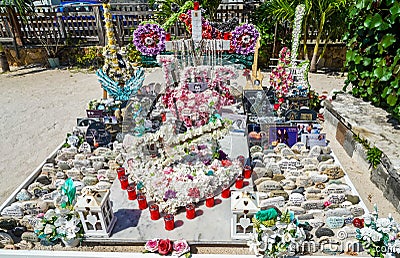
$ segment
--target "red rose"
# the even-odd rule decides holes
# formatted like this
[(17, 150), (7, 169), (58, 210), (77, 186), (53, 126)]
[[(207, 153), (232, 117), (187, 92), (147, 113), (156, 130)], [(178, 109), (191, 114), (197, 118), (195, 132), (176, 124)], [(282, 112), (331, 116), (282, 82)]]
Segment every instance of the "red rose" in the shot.
[(173, 247), (171, 241), (168, 239), (163, 239), (159, 241), (158, 250), (159, 254), (164, 255), (165, 255), (169, 254), (172, 250)]

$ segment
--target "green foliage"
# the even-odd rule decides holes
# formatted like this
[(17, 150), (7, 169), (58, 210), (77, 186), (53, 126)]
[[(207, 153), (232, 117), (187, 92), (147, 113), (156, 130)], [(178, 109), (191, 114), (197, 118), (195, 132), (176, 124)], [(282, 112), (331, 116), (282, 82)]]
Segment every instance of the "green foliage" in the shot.
[(368, 160), (370, 164), (370, 168), (372, 166), (375, 170), (377, 167), (381, 162), (382, 152), (381, 150), (374, 146), (373, 148), (368, 149), (367, 154), (367, 160)]
[(100, 68), (104, 63), (104, 58), (102, 54), (103, 49), (94, 46), (86, 49), (82, 49), (82, 51), (78, 51), (73, 57), (73, 65), (78, 67), (79, 68), (86, 68), (90, 70), (96, 70)]
[(351, 93), (355, 96), (363, 99), (392, 113), (395, 118), (400, 119), (400, 91), (399, 87), (400, 75), (400, 50), (397, 43), (400, 39), (400, 4), (398, 1), (384, 0), (358, 0), (354, 7), (350, 11), (350, 15), (347, 21), (348, 25), (348, 33), (345, 34), (344, 40), (346, 41), (348, 49), (346, 55), (346, 66), (348, 69), (348, 76), (344, 90), (351, 89)]

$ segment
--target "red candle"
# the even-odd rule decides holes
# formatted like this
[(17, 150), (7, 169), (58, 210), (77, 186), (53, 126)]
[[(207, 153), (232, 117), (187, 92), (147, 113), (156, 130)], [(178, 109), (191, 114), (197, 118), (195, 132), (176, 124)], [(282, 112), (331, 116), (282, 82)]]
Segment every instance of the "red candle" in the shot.
[(243, 176), (238, 176), (236, 179), (235, 186), (238, 190), (239, 189), (243, 188), (243, 180), (244, 180)]
[(137, 196), (136, 197), (136, 192), (135, 187), (129, 186), (127, 187), (128, 199), (131, 200), (135, 200)]
[(199, 10), (199, 3), (200, 2), (196, 1), (194, 3), (194, 10)]
[(172, 214), (168, 214), (164, 216), (165, 228), (167, 230), (173, 230), (174, 228), (174, 216)]
[(229, 40), (229, 32), (224, 32), (224, 36), (223, 34), (224, 37), (224, 40)]
[(170, 41), (171, 39), (171, 34), (170, 33), (166, 33), (166, 41)]
[(195, 212), (195, 205), (192, 203), (188, 204), (186, 206), (186, 218), (189, 219), (194, 219), (196, 215)]
[(165, 122), (166, 120), (166, 113), (164, 112), (162, 112), (161, 115), (162, 122)]
[(151, 220), (158, 220), (160, 218), (159, 207), (157, 204), (153, 204), (149, 207)]
[(139, 205), (139, 209), (142, 210), (146, 209), (148, 207), (147, 205), (146, 196), (143, 194), (138, 194), (137, 196), (137, 200)]
[(209, 196), (211, 197), (207, 197), (206, 200), (206, 206), (210, 208), (214, 206), (214, 196)]
[(250, 166), (245, 166), (243, 170), (243, 174), (244, 178), (248, 179), (249, 178), (251, 177), (252, 171), (252, 170)]
[(123, 167), (119, 167), (117, 170), (118, 179), (119, 178), (123, 176), (125, 176), (125, 168)]
[(232, 195), (231, 194), (229, 186), (228, 188), (223, 189), (221, 193), (221, 197), (224, 198), (228, 198)]
[(121, 185), (121, 189), (123, 190), (127, 190), (129, 184), (128, 179), (128, 177), (126, 176), (121, 176), (123, 177), (119, 177), (119, 178)]

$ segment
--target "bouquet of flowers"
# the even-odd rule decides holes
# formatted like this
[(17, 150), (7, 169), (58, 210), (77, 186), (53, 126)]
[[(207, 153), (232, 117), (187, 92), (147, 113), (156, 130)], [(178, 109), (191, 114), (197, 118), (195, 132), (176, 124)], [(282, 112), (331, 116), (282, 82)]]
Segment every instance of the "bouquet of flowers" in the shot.
[(262, 210), (256, 213), (252, 220), (255, 231), (247, 244), (252, 252), (253, 251), (256, 255), (263, 254), (269, 257), (288, 256), (288, 255), (293, 256), (296, 251), (296, 247), (300, 246), (306, 237), (304, 230), (299, 226), (294, 218), (294, 213), (286, 212), (279, 216), (275, 209), (272, 208), (267, 210)]
[(177, 240), (173, 242), (172, 242), (168, 239), (153, 239), (146, 242), (145, 247), (146, 252), (156, 253), (157, 252), (161, 255), (167, 255), (172, 253), (173, 256), (177, 256), (179, 257), (183, 255), (185, 255), (185, 257), (190, 257), (190, 247), (187, 242), (186, 240)]
[(376, 205), (374, 205), (374, 211), (370, 214), (364, 217), (364, 227), (360, 228), (356, 230), (357, 234), (356, 237), (363, 246), (366, 251), (373, 257), (384, 257), (386, 253), (400, 253), (399, 225), (393, 219), (390, 213), (387, 218), (378, 218), (378, 210)]

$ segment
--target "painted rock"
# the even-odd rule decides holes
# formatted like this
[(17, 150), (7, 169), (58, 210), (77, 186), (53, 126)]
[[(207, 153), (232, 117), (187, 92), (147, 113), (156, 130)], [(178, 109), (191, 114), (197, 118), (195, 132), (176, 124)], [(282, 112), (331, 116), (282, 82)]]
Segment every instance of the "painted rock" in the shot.
[(45, 213), (49, 208), (49, 204), (41, 200), (35, 200), (31, 201), (27, 201), (23, 202), (20, 204), (22, 209), (23, 209), (25, 214), (30, 215), (36, 215), (40, 213)]
[(299, 169), (292, 169), (288, 171), (287, 174), (289, 176), (299, 177), (304, 175), (304, 171)]
[(76, 160), (73, 160), (73, 164), (74, 168), (78, 169), (79, 170), (84, 167), (90, 167), (91, 163), (90, 160), (85, 160), (87, 159), (82, 160), (78, 159), (74, 159)]
[(339, 240), (343, 240), (349, 238), (355, 238), (357, 233), (356, 232), (356, 228), (347, 226), (344, 227), (338, 230), (336, 235)]
[(83, 142), (80, 146), (78, 151), (82, 153), (91, 153), (91, 147), (89, 143), (85, 142)]
[(14, 218), (8, 217), (0, 217), (0, 227), (1, 229), (10, 230), (17, 226), (17, 222)]
[(310, 200), (302, 203), (302, 207), (306, 210), (319, 209), (321, 210), (324, 209), (324, 201), (322, 200)]
[(38, 237), (34, 232), (24, 232), (21, 237), (21, 239), (26, 241), (29, 242), (39, 242), (39, 238)]
[(82, 153), (79, 153), (75, 155), (75, 160), (86, 160), (87, 155)]
[(96, 170), (94, 168), (90, 167), (82, 167), (80, 170), (83, 175), (85, 176), (92, 175), (96, 175)]
[(314, 215), (312, 214), (301, 214), (303, 215), (298, 215), (297, 218), (299, 220), (307, 220), (307, 221), (311, 219), (314, 219)]
[(34, 246), (34, 244), (30, 242), (28, 242), (24, 240), (23, 240), (18, 243), (14, 245), (19, 249), (24, 250), (28, 250), (33, 248)]
[(110, 182), (112, 182), (116, 179), (117, 175), (117, 174), (116, 172), (111, 170), (112, 169), (108, 169), (106, 175), (106, 176)]
[(272, 179), (267, 177), (266, 177), (263, 177), (259, 178), (255, 180), (254, 181), (255, 186), (256, 185), (260, 185), (262, 182), (267, 181)]
[(348, 201), (346, 201), (342, 203), (341, 202), (340, 207), (344, 208), (348, 208), (352, 206), (352, 203)]
[(299, 187), (309, 187), (313, 185), (313, 183), (310, 177), (306, 176), (302, 176), (298, 177), (296, 181), (296, 185)]
[(333, 204), (340, 204), (344, 202), (345, 200), (345, 194), (330, 194), (328, 197), (328, 201), (332, 203)]
[(276, 196), (278, 197), (267, 198), (269, 199), (260, 200), (259, 208), (264, 208), (270, 206), (283, 207), (285, 204), (285, 198), (282, 196)]
[(71, 169), (66, 171), (66, 173), (68, 177), (68, 178), (72, 178), (74, 180), (80, 180), (82, 178), (82, 174), (81, 173), (78, 169), (74, 168)]
[(312, 219), (309, 219), (308, 222), (313, 228), (318, 228), (322, 226), (323, 224), (324, 226), (324, 222), (320, 219), (316, 218)]
[(364, 209), (360, 206), (359, 205), (355, 205), (353, 206), (352, 206), (348, 208), (353, 216), (356, 217), (360, 217), (364, 215), (365, 213)]
[(337, 217), (350, 216), (351, 214), (352, 213), (348, 210), (344, 208), (337, 208), (335, 209), (331, 209), (326, 211), (325, 213), (327, 217)]
[(54, 191), (47, 194), (44, 194), (40, 199), (45, 202), (54, 203), (54, 202), (60, 194), (58, 191)]
[(285, 179), (285, 176), (282, 174), (274, 174), (272, 178), (272, 180), (279, 182)]
[(282, 174), (280, 166), (276, 163), (272, 162), (268, 163), (267, 162), (266, 166), (265, 166), (268, 171), (268, 173), (277, 174)]
[(332, 151), (330, 147), (331, 146), (323, 146), (325, 147), (321, 147), (321, 152), (324, 154), (330, 154)]
[(92, 166), (95, 171), (99, 171), (98, 170), (103, 168), (104, 166), (104, 162), (100, 161), (96, 161), (98, 162), (94, 162), (93, 161)]
[(302, 187), (299, 187), (296, 189), (291, 192), (294, 193), (304, 194), (305, 190), (304, 187), (300, 186)]
[(291, 180), (285, 179), (281, 181), (280, 182), (280, 183), (284, 190), (292, 190), (296, 188), (296, 186), (294, 182)]
[(326, 161), (330, 159), (334, 160), (334, 157), (328, 154), (320, 154), (317, 158), (318, 161), (321, 162)]
[(22, 189), (16, 196), (16, 199), (19, 201), (27, 201), (31, 199), (32, 197), (32, 196), (26, 189)]
[(318, 167), (314, 164), (306, 164), (308, 165), (304, 165), (303, 170), (304, 171), (318, 171)]
[(350, 186), (349, 186), (346, 184), (329, 184), (323, 191), (322, 189), (322, 193), (327, 194), (327, 195), (335, 193), (336, 194), (342, 194), (346, 193), (346, 192), (351, 190)]
[(311, 165), (318, 166), (319, 163), (317, 159), (315, 158), (304, 158), (300, 160), (300, 163), (305, 167), (307, 165)]
[(293, 193), (289, 195), (289, 200), (290, 204), (296, 206), (300, 206), (305, 200), (305, 199), (304, 195), (303, 195), (299, 193)]
[(294, 144), (291, 148), (294, 153), (300, 154), (302, 150), (306, 150), (306, 145), (302, 142), (298, 142)]
[(65, 179), (59, 179), (55, 180), (55, 184), (54, 182), (55, 187), (59, 188), (60, 187), (63, 185), (64, 185), (65, 181)]
[(64, 172), (62, 171), (57, 171), (56, 176), (57, 179), (65, 179), (65, 175), (66, 176)]
[(39, 176), (36, 180), (36, 182), (38, 182), (44, 185), (48, 185), (51, 184), (51, 181), (46, 175), (43, 175)]
[(85, 185), (82, 181), (79, 181), (77, 180), (73, 182), (74, 185), (76, 189), (76, 191), (81, 191)]
[(38, 190), (42, 190), (44, 186), (44, 185), (38, 182), (36, 182), (32, 183), (31, 185), (29, 185), (27, 189), (30, 194), (33, 195), (35, 194), (35, 190), (40, 189)]
[(83, 183), (86, 185), (91, 186), (95, 185), (99, 182), (98, 181), (97, 177), (93, 176), (85, 176), (83, 179)]
[(306, 193), (305, 196), (307, 200), (319, 200), (324, 199), (324, 195), (323, 195), (319, 193)]
[(328, 181), (328, 176), (323, 174), (315, 173), (317, 172), (313, 172), (309, 174), (309, 176), (314, 184), (316, 183), (320, 183), (320, 182), (324, 183), (324, 182)]
[(326, 236), (328, 237), (333, 236), (335, 235), (333, 231), (332, 230), (328, 228), (324, 228), (322, 227), (323, 228), (318, 228), (315, 233), (315, 236), (318, 238), (322, 238), (320, 237)]
[(100, 147), (98, 148), (93, 152), (95, 156), (102, 156), (106, 153), (110, 151), (111, 151), (111, 149), (103, 147)]
[(96, 190), (97, 188), (98, 190), (99, 191), (103, 191), (107, 190), (111, 188), (112, 184), (106, 181), (101, 181), (99, 182), (95, 185)]
[(257, 177), (258, 178), (267, 177), (272, 178), (273, 174), (272, 170), (270, 170), (266, 168), (261, 168), (257, 167), (253, 169), (253, 171)]
[(24, 212), (23, 210), (18, 204), (14, 203), (13, 204), (7, 207), (6, 207), (1, 211), (1, 215), (7, 217), (23, 218)]
[(270, 192), (270, 196), (271, 198), (279, 196), (282, 196), (286, 199), (284, 200), (288, 200), (289, 196), (289, 195), (286, 191), (282, 190), (274, 190)]
[(57, 164), (58, 168), (64, 171), (65, 170), (69, 170), (71, 168), (67, 161), (59, 161), (61, 160), (57, 161)]
[(292, 211), (295, 215), (298, 215), (305, 214), (306, 211), (302, 208), (297, 206), (288, 206), (286, 207), (288, 211)]
[(0, 244), (1, 244), (5, 247), (4, 248), (8, 245), (13, 245), (14, 243), (13, 239), (12, 238), (8, 233), (1, 231), (0, 232), (0, 241), (1, 239)]
[(35, 227), (39, 224), (41, 220), (35, 216), (33, 215), (26, 215), (21, 219), (19, 221), (19, 225), (22, 226), (26, 227), (28, 231), (33, 231)]
[(346, 200), (350, 202), (354, 205), (359, 203), (360, 201), (360, 197), (355, 195), (346, 195)]
[(278, 190), (282, 189), (281, 185), (277, 182), (272, 180), (267, 180), (262, 182), (258, 185), (257, 186), (257, 190), (261, 192), (269, 192), (274, 190)]
[(321, 153), (321, 147), (319, 146), (316, 146), (312, 147), (308, 155), (309, 158), (317, 158)]
[(342, 217), (327, 217), (326, 222), (326, 224), (329, 228), (334, 229), (340, 228), (343, 227), (344, 223), (344, 218)]
[(321, 193), (321, 189), (320, 189), (314, 187), (310, 187), (306, 189), (306, 193), (315, 194)]
[(325, 169), (326, 170), (322, 171), (322, 174), (326, 174), (329, 178), (330, 179), (338, 179), (343, 177), (344, 176), (344, 172), (341, 167), (336, 166), (336, 167)]
[(322, 163), (318, 165), (318, 171), (321, 172), (322, 172), (328, 169), (335, 168), (336, 166), (337, 165), (333, 164), (333, 162), (330, 164), (324, 163), (326, 162), (320, 162)]
[(283, 148), (280, 153), (281, 153), (282, 157), (287, 158), (289, 158), (295, 156), (295, 153), (289, 148)]
[(283, 171), (288, 171), (292, 169), (296, 169), (296, 168), (293, 164), (293, 162), (289, 162), (291, 161), (287, 159), (283, 159), (278, 162), (279, 168)]

